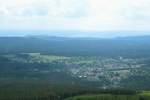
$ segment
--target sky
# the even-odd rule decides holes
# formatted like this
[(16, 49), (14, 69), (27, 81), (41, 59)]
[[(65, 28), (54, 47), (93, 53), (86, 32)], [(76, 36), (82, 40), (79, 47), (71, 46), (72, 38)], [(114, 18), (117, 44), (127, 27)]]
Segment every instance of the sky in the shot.
[[(86, 32), (95, 32), (95, 36), (99, 35), (103, 32), (113, 32), (111, 35), (115, 34), (114, 31), (122, 31), (125, 33), (124, 31), (130, 32), (129, 34), (131, 34), (131, 30), (133, 32), (137, 34), (135, 35), (140, 35), (145, 31), (147, 32), (144, 34), (149, 34), (150, 28), (150, 0), (0, 0), (0, 35), (2, 31), (23, 31), (44, 30), (52, 32), (53, 31), (68, 31), (72, 32), (76, 31), (81, 32), (81, 35), (86, 35)], [(74, 33), (70, 34), (71, 35)]]

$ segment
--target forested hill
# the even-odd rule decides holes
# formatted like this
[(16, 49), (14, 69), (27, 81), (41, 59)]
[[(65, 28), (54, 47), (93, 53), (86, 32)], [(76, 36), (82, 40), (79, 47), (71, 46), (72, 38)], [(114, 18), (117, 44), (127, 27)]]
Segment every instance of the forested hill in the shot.
[(96, 56), (94, 55), (103, 56), (124, 56), (137, 57), (150, 56), (150, 36), (141, 36), (135, 37), (115, 38), (109, 39), (89, 38), (69, 38), (59, 37), (39, 36), (33, 36), (31, 37), (0, 37), (0, 53), (19, 53), (32, 52), (36, 52), (52, 54), (56, 55), (75, 56), (80, 56), (78, 55), (85, 56)]

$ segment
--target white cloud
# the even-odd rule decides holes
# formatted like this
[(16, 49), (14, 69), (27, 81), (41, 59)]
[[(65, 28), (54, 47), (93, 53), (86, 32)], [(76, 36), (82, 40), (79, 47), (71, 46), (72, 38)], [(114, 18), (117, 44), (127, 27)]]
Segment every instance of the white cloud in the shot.
[(124, 0), (123, 4), (122, 2), (123, 7), (122, 10), (122, 14), (123, 14), (125, 18), (133, 20), (150, 20), (150, 1), (148, 0)]
[(1, 29), (19, 29), (32, 29), (37, 29), (58, 30), (71, 30), (92, 31), (104, 31), (125, 30), (149, 30), (150, 28), (150, 1), (148, 0), (0, 0), (0, 18), (1, 24), (0, 22)]
[(1, 0), (0, 3), (0, 9), (1, 15), (21, 16), (44, 16), (55, 17), (59, 17), (74, 16), (76, 14), (84, 14), (85, 10), (84, 3), (85, 5), (85, 0), (83, 0), (79, 2), (76, 1), (78, 0), (7, 0), (3, 1)]

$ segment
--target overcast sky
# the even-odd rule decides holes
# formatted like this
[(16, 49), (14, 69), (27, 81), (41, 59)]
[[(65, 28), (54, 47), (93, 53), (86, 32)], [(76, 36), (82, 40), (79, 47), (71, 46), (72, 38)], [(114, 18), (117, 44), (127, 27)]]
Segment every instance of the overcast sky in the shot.
[(0, 0), (0, 30), (39, 30), (60, 31), (80, 31), (88, 32), (121, 31), (150, 31), (150, 0)]

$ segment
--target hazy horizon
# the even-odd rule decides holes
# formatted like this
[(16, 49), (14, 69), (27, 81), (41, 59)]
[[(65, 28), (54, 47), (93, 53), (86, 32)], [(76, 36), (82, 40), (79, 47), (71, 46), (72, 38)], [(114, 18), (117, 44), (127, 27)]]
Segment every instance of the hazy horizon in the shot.
[(146, 32), (142, 31), (137, 32), (135, 31), (112, 31), (108, 32), (110, 31), (106, 32), (90, 32), (74, 31), (54, 31), (38, 30), (34, 30), (32, 31), (0, 31), (0, 37), (7, 36), (49, 36), (64, 37), (87, 37), (91, 38), (89, 37), (94, 38), (109, 38), (124, 37), (140, 36), (150, 36), (150, 32), (148, 31), (144, 31)]

